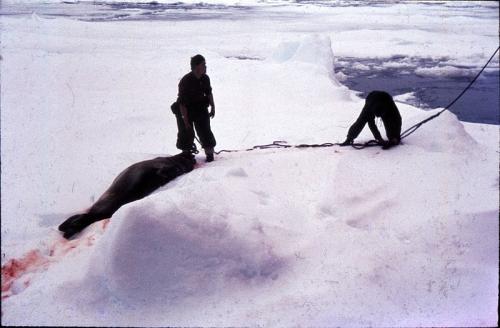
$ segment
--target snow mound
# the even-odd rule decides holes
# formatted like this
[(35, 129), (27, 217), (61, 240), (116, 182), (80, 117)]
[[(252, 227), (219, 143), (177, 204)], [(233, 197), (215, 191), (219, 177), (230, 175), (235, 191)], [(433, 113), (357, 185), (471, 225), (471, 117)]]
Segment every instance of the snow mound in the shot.
[(241, 167), (237, 168), (235, 168), (228, 170), (227, 175), (229, 177), (240, 177), (245, 178), (243, 177), (248, 177), (248, 176), (245, 170)]
[[(92, 204), (122, 169), (155, 153), (175, 153), (176, 122), (170, 112), (168, 99), (175, 99), (178, 81), (187, 71), (189, 55), (200, 52), (206, 56), (219, 110), (213, 125), (220, 149), (243, 149), (281, 139), (291, 144), (341, 141), (364, 105), (354, 92), (334, 83), (331, 39), (337, 56), (361, 58), (426, 57), (438, 59), (444, 54), (452, 54), (457, 64), (475, 66), (493, 37), (490, 32), (499, 20), (488, 13), (465, 17), (470, 8), (449, 13), (418, 5), (409, 25), (426, 28), (408, 29), (408, 15), (400, 12), (403, 6), (323, 8), (329, 15), (291, 15), (275, 20), (284, 6), (262, 13), (262, 24), (238, 10), (234, 21), (215, 9), (209, 12), (220, 18), (203, 19), (204, 28), (200, 29), (199, 11), (175, 21), (94, 23), (58, 18), (2, 17), (2, 82), (2, 190), (2, 255), (37, 249), (2, 268), (8, 279), (2, 279), (2, 322), (7, 325), (68, 326), (322, 326), (492, 326), (498, 319), (498, 127), (468, 125), (468, 130), (484, 148), (480, 149), (453, 114), (445, 112), (388, 152), (375, 147), (358, 151), (352, 148), (276, 149), (221, 154), (214, 163), (201, 165), (142, 200), (125, 205), (112, 217), (105, 233), (99, 233), (99, 225), (90, 226), (76, 241), (62, 241), (52, 255), (52, 237), (44, 247), (36, 246), (43, 235), (59, 233), (46, 225), (56, 219), (51, 213), (66, 213)], [(400, 105), (404, 129), (432, 115), (406, 104)], [(239, 54), (268, 60), (236, 60), (216, 54)], [(443, 30), (443, 16), (453, 20), (452, 32)], [(365, 128), (358, 141), (372, 139), (369, 129)], [(196, 46), (185, 41), (195, 34), (199, 36)], [(429, 40), (438, 40), (433, 48), (425, 46)], [(44, 226), (35, 224), (42, 213)]]
[[(430, 152), (445, 152), (470, 154), (479, 144), (468, 134), (463, 125), (454, 114), (449, 111), (445, 111), (437, 118), (428, 122), (419, 128), (417, 132), (404, 140), (405, 143), (418, 146)], [(439, 111), (435, 110), (418, 115), (418, 119), (410, 118), (404, 123), (403, 130), (408, 127), (429, 116)], [(425, 134), (425, 138), (419, 137), (419, 135)]]
[(347, 80), (348, 76), (349, 75), (344, 74), (342, 71), (338, 71), (340, 72), (335, 73), (335, 77), (338, 81), (342, 82), (346, 80)]
[(397, 102), (402, 103), (408, 105), (414, 106), (418, 108), (429, 108), (417, 97), (415, 92), (409, 92), (402, 94), (396, 95), (392, 98)]
[(315, 65), (325, 70), (330, 77), (334, 78), (334, 56), (332, 50), (330, 38), (327, 36), (313, 35), (304, 37), (301, 41), (289, 42), (284, 42), (279, 45), (272, 56), (273, 60), (280, 63), (287, 62), (303, 63)]
[(400, 102), (410, 104), (414, 103), (418, 101), (418, 99), (416, 96), (415, 92), (407, 92), (409, 93), (400, 94), (393, 97), (393, 98), (396, 102)]
[(92, 262), (90, 271), (102, 278), (109, 277), (107, 288), (111, 294), (124, 301), (133, 302), (150, 302), (155, 300), (162, 303), (194, 295), (200, 296), (208, 295), (234, 284), (256, 284), (276, 279), (284, 267), (285, 261), (273, 252), (272, 245), (257, 231), (248, 231), (244, 234), (236, 233), (227, 222), (190, 215), (172, 204), (160, 210), (151, 202), (146, 202), (139, 206), (133, 206), (120, 220), (96, 251), (96, 257)]

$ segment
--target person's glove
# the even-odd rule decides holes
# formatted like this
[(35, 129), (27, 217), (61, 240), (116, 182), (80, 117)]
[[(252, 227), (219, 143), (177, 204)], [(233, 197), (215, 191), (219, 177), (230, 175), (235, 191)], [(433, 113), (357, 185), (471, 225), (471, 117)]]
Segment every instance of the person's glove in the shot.
[(353, 144), (353, 139), (347, 138), (346, 139), (343, 143), (338, 144), (340, 145), (338, 146), (348, 146)]
[(210, 118), (212, 118), (213, 119), (215, 115), (215, 109), (216, 108), (212, 107), (210, 113), (209, 114)]
[(399, 144), (401, 140), (394, 138), (388, 141), (384, 141), (382, 144), (382, 149), (386, 150), (390, 148)]

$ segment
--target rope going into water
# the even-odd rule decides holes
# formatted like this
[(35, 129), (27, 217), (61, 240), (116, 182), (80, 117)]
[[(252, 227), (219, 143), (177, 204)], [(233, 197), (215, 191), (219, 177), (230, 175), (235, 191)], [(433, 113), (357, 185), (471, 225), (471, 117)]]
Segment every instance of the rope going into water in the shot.
[[(305, 144), (291, 145), (284, 141), (274, 141), (270, 144), (260, 145), (256, 145), (251, 148), (236, 150), (228, 150), (224, 149), (213, 153), (217, 155), (223, 153), (246, 152), (256, 150), (279, 148), (322, 148), (336, 146), (350, 146), (356, 149), (362, 149), (375, 146), (384, 146), (376, 140), (371, 140), (364, 143), (354, 143), (345, 145), (340, 143), (328, 143), (330, 142), (319, 144)], [(483, 67), (459, 95), (452, 100), (449, 104), (437, 113), (415, 124), (401, 133), (400, 139), (402, 140), (412, 134), (424, 124), (434, 119), (450, 108), (468, 91), (492, 60), (500, 48), (500, 45), (492, 55)], [(195, 137), (197, 141), (201, 144), (199, 140)]]

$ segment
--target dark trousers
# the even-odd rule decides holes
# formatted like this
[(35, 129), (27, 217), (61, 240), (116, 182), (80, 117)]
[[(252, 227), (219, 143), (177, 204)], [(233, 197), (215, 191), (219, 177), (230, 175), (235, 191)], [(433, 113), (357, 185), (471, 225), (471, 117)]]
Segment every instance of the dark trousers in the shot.
[(201, 144), (204, 149), (213, 149), (216, 145), (216, 140), (211, 130), (209, 113), (206, 108), (198, 108), (194, 110), (188, 109), (189, 124), (191, 125), (191, 131), (187, 130), (183, 119), (180, 114), (175, 114), (176, 118), (178, 130), (176, 147), (181, 150), (188, 150), (192, 149), (194, 142), (194, 133), (193, 126), (200, 140)]

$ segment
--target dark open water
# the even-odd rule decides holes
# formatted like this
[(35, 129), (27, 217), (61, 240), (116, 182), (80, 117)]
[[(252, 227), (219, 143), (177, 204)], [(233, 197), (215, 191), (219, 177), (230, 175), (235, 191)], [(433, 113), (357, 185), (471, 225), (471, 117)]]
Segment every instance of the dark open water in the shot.
[[(425, 109), (444, 107), (457, 97), (481, 69), (474, 67), (443, 65), (444, 60), (440, 60), (425, 58), (417, 58), (398, 57), (394, 58), (382, 59), (338, 58), (335, 72), (341, 72), (347, 76), (342, 83), (353, 90), (360, 91), (362, 96), (366, 96), (371, 90), (385, 90), (394, 96), (407, 93), (413, 92), (415, 97), (409, 103)], [(500, 124), (500, 82), (497, 57), (492, 63), (493, 68), (485, 70), (472, 86), (450, 109), (462, 121), (479, 123)], [(444, 75), (419, 73), (418, 69), (438, 68), (443, 66), (455, 68), (452, 72)], [(401, 68), (387, 68), (382, 65), (387, 62), (395, 63), (404, 62), (407, 67)], [(367, 70), (356, 68), (360, 64), (371, 68)]]

